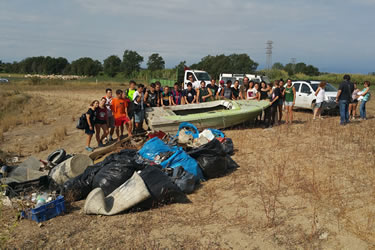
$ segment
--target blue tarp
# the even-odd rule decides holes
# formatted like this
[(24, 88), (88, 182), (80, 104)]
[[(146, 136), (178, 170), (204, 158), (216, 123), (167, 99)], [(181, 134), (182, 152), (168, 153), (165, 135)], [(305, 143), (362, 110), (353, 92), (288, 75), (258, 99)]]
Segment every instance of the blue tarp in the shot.
[(167, 145), (161, 140), (156, 137), (151, 139), (145, 143), (141, 150), (139, 150), (139, 154), (144, 158), (150, 160), (154, 160), (156, 156), (162, 153), (169, 152), (173, 152), (174, 154), (166, 160), (159, 164), (164, 168), (168, 167), (175, 168), (181, 166), (188, 172), (196, 176), (200, 179), (204, 179), (202, 172), (195, 159), (189, 156), (181, 147), (173, 146), (171, 147)]

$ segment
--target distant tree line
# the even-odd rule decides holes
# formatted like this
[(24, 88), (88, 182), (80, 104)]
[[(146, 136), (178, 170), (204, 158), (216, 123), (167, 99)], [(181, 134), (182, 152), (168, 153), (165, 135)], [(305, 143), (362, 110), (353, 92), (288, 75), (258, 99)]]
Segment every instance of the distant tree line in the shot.
[[(9, 73), (34, 74), (61, 74), (65, 75), (70, 74), (76, 75), (97, 76), (101, 71), (112, 77), (119, 73), (123, 73), (125, 76), (129, 76), (141, 70), (141, 64), (144, 58), (135, 51), (125, 50), (122, 60), (117, 55), (111, 55), (104, 60), (103, 64), (99, 61), (86, 56), (73, 61), (70, 63), (66, 58), (60, 57), (56, 58), (48, 56), (29, 57), (19, 62), (7, 63), (0, 62), (0, 72)], [(152, 71), (160, 70), (165, 68), (165, 61), (159, 54), (155, 53), (149, 56), (147, 64), (148, 69)]]
[(280, 62), (276, 62), (275, 64), (274, 62), (272, 69), (281, 70), (283, 70), (287, 72), (290, 76), (300, 73), (302, 73), (309, 76), (318, 76), (320, 73), (318, 68), (313, 66), (314, 65), (306, 65), (306, 64), (302, 62), (294, 64), (290, 63), (286, 64), (285, 66), (281, 63)]
[(230, 73), (237, 74), (254, 73), (258, 66), (258, 63), (254, 62), (247, 54), (232, 54), (227, 56), (223, 54), (214, 56), (209, 55), (202, 58), (201, 61), (195, 64), (191, 65), (191, 68), (196, 69), (201, 69), (206, 71), (214, 78), (218, 79), (221, 73)]
[[(125, 50), (121, 59), (116, 55), (112, 55), (108, 57), (102, 62), (93, 59), (89, 57), (83, 57), (73, 61), (70, 63), (66, 58), (60, 57), (56, 58), (48, 56), (29, 57), (19, 62), (7, 63), (0, 62), (0, 72), (9, 73), (32, 74), (51, 74), (96, 76), (101, 73), (113, 77), (120, 73), (126, 77), (130, 77), (141, 71), (141, 64), (145, 59), (135, 51), (129, 50)], [(212, 77), (217, 79), (221, 73), (234, 73), (239, 74), (254, 73), (258, 67), (258, 63), (252, 60), (248, 54), (235, 54), (227, 55), (221, 54), (214, 56), (208, 55), (204, 57), (197, 63), (191, 65), (190, 68), (204, 70), (208, 72)], [(275, 63), (272, 70), (284, 70), (290, 75), (294, 75), (297, 73), (302, 73), (311, 76), (315, 76), (319, 75), (319, 69), (311, 65), (307, 65), (303, 62), (295, 64), (288, 64), (284, 65), (280, 63)], [(147, 63), (147, 70), (154, 72), (165, 69), (165, 60), (157, 53), (149, 55)], [(182, 61), (173, 69), (182, 74), (187, 61)]]

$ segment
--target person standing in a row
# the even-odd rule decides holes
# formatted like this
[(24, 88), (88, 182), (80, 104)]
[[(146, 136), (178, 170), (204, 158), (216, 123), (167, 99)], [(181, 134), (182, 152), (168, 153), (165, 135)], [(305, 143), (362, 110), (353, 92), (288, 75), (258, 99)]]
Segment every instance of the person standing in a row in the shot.
[[(287, 80), (287, 86), (284, 88), (283, 86), (283, 94), (285, 102), (286, 116), (285, 121), (286, 119), (286, 124), (291, 123), (292, 123), (293, 119), (293, 106), (295, 105), (296, 95), (296, 91), (294, 86), (292, 86), (292, 80), (290, 79)], [(281, 114), (280, 117), (279, 123), (281, 123)], [(280, 107), (280, 103), (282, 102), (279, 102), (279, 109)], [(281, 86), (281, 85), (282, 84), (278, 85)]]
[(321, 111), (323, 107), (324, 102), (326, 99), (325, 90), (326, 82), (324, 81), (322, 81), (317, 89), (315, 93), (316, 99), (314, 110), (314, 113), (313, 120), (315, 120), (317, 115), (319, 115), (319, 119), (322, 119), (321, 115)]
[(338, 92), (336, 97), (336, 101), (339, 105), (340, 117), (340, 125), (345, 125), (349, 123), (349, 105), (351, 102), (352, 94), (354, 90), (354, 84), (350, 82), (350, 78), (351, 79), (349, 75), (344, 75), (344, 78), (343, 76), (344, 81), (340, 84)]
[(364, 83), (364, 87), (365, 87), (360, 93), (359, 91), (361, 103), (360, 106), (360, 119), (363, 120), (367, 120), (366, 113), (366, 104), (370, 99), (371, 96), (370, 91), (370, 83), (369, 81), (365, 81)]

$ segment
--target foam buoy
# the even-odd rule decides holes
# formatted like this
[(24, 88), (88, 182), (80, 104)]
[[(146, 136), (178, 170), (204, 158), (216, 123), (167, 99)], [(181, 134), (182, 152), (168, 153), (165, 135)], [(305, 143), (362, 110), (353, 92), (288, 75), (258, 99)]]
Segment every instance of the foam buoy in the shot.
[(87, 167), (93, 164), (93, 163), (92, 159), (88, 156), (83, 154), (77, 154), (70, 158), (69, 158), (58, 165), (52, 169), (50, 175), (54, 181), (58, 184), (63, 184), (68, 180), (77, 176), (83, 173)]
[(151, 196), (142, 178), (137, 174), (139, 173), (134, 172), (133, 176), (110, 194), (105, 198), (104, 193), (101, 188), (96, 188), (90, 192), (86, 199), (84, 207), (84, 211), (86, 214), (107, 215), (114, 215), (127, 210), (145, 200)]

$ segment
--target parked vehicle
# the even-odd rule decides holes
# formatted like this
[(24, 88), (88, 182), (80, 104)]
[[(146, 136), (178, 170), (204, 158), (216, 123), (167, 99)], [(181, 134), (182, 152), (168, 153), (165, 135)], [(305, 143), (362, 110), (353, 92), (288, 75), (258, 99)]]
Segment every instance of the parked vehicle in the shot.
[(163, 85), (161, 86), (166, 86), (173, 87), (173, 86), (175, 82), (182, 83), (182, 88), (186, 89), (187, 87), (187, 83), (190, 82), (189, 77), (191, 74), (193, 77), (193, 86), (200, 86), (200, 82), (203, 80), (204, 81), (208, 84), (210, 83), (211, 79), (210, 75), (205, 71), (199, 70), (195, 70), (187, 69), (183, 71), (178, 71), (176, 74), (176, 79), (151, 78), (149, 82), (150, 83), (158, 81)]
[(252, 81), (260, 83), (260, 82), (264, 81), (267, 83), (271, 82), (270, 81), (267, 76), (256, 75), (252, 74), (234, 74), (224, 73), (220, 74), (219, 80), (224, 80), (224, 82), (228, 82), (226, 81), (231, 80), (233, 84), (237, 79), (240, 83), (241, 86), (243, 83), (243, 79), (245, 76), (249, 78), (249, 81)]
[(5, 78), (0, 78), (0, 83), (9, 83), (9, 80)]
[[(320, 81), (293, 81), (292, 84), (296, 90), (296, 94), (295, 107), (313, 110), (315, 106), (316, 98), (315, 93), (318, 87), (319, 87)], [(336, 100), (337, 92), (338, 91), (335, 87), (328, 83), (325, 88), (327, 100), (325, 102), (324, 106), (324, 110), (333, 110), (337, 108)]]
[(193, 77), (193, 86), (200, 86), (200, 82), (203, 81), (207, 82), (206, 83), (206, 85), (210, 83), (211, 79), (210, 75), (205, 71), (199, 70), (185, 70), (184, 79), (184, 89), (187, 89), (187, 83), (190, 82), (189, 77), (191, 74)]

